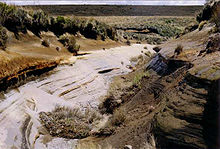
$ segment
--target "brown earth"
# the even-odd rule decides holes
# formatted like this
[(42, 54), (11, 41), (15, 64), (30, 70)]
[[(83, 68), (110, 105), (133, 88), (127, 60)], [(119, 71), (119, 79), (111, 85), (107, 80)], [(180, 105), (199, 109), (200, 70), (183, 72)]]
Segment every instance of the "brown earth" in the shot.
[(118, 42), (108, 39), (107, 39), (104, 41), (100, 40), (96, 40), (83, 38), (76, 38), (77, 45), (78, 43), (80, 46), (80, 52), (95, 50), (106, 49), (108, 49), (120, 46), (125, 45), (124, 43)]
[[(28, 78), (32, 78), (30, 77), (33, 76), (39, 75), (48, 71), (56, 67), (63, 60), (70, 58), (72, 55), (58, 40), (58, 38), (51, 32), (42, 32), (40, 38), (29, 32), (26, 34), (19, 33), (18, 40), (13, 33), (8, 31), (8, 35), (9, 37), (6, 50), (0, 50), (0, 69), (1, 67), (0, 74), (0, 90), (5, 90), (11, 86), (15, 87), (15, 86), (19, 85)], [(77, 38), (77, 43), (79, 43), (81, 47), (81, 55), (85, 51), (95, 50), (100, 49), (106, 48), (106, 49), (117, 46), (121, 45), (121, 44), (111, 40), (102, 41), (100, 40), (95, 40), (83, 38)], [(41, 44), (43, 40), (48, 40), (51, 46), (46, 47)], [(60, 49), (58, 52), (57, 49), (58, 46)]]
[[(218, 104), (216, 97), (218, 88), (217, 81), (220, 77), (219, 61), (220, 51), (218, 50), (211, 53), (205, 53), (202, 57), (198, 54), (205, 49), (209, 38), (214, 33), (211, 33), (212, 25), (208, 23), (200, 32), (198, 29), (177, 39), (172, 40), (159, 46), (163, 49), (148, 63), (146, 70), (150, 72), (150, 78), (143, 78), (141, 87), (140, 89), (130, 88), (125, 85), (131, 83), (131, 78), (129, 82), (129, 79), (132, 74), (125, 76), (116, 77), (110, 90), (112, 91), (110, 96), (114, 96), (116, 101), (122, 100), (119, 108), (115, 107), (117, 109), (123, 109), (125, 116), (125, 120), (119, 127), (115, 127), (115, 130), (113, 134), (98, 141), (104, 148), (107, 144), (111, 144), (113, 148), (122, 148), (126, 145), (130, 145), (135, 149), (144, 148), (149, 141), (150, 134), (155, 135), (157, 148), (165, 148), (174, 149), (178, 148), (185, 149), (217, 148), (217, 135), (218, 125), (217, 121), (218, 115)], [(180, 55), (175, 56), (174, 51), (178, 44), (183, 45), (183, 50)]]

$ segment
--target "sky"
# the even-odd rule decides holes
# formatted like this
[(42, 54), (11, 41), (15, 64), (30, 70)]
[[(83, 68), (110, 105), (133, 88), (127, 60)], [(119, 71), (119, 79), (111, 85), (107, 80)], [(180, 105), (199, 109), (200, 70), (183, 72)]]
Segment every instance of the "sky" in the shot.
[(203, 5), (205, 2), (205, 0), (180, 0), (182, 1), (174, 0), (0, 0), (1, 2), (5, 2), (9, 4), (22, 5), (56, 5), (61, 4), (65, 5), (72, 4), (90, 4), (111, 5), (109, 4), (118, 5)]

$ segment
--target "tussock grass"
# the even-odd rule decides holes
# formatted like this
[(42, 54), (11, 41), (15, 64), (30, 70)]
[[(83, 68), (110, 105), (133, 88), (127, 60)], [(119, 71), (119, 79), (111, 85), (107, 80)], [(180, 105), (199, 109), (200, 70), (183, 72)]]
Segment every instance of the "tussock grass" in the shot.
[(80, 46), (81, 45), (77, 45), (76, 42), (75, 37), (73, 35), (67, 34), (65, 34), (59, 37), (59, 41), (66, 47), (68, 47), (66, 48), (70, 51), (69, 52), (77, 54), (78, 50), (79, 52)]
[(78, 108), (71, 108), (67, 107), (57, 106), (52, 112), (44, 113), (46, 112), (41, 112), (40, 114), (40, 118), (42, 123), (50, 133), (50, 135), (55, 136), (67, 138), (71, 138), (75, 139), (76, 138), (78, 139), (87, 137), (91, 135), (92, 130), (96, 125), (103, 117), (100, 113), (95, 110), (90, 108), (86, 108), (84, 112)]

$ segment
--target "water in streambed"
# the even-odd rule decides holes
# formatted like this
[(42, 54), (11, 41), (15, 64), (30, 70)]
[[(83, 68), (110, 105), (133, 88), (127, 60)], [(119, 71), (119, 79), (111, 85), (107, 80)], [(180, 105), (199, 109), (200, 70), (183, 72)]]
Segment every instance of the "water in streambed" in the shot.
[[(108, 86), (113, 76), (124, 74), (132, 71), (126, 66), (131, 65), (130, 58), (142, 54), (144, 50), (153, 52), (151, 45), (132, 45), (133, 46), (127, 46), (114, 48), (107, 50), (94, 51), (90, 54), (81, 56), (81, 58), (77, 60), (75, 64), (71, 65), (62, 65), (53, 70), (52, 74), (46, 77), (35, 80), (21, 86), (17, 89), (12, 90), (5, 94), (5, 97), (1, 99), (0, 106), (0, 149), (33, 149), (31, 148), (40, 149), (72, 149), (77, 140), (72, 140), (60, 138), (54, 138), (45, 144), (43, 140), (43, 132), (39, 133), (40, 124), (38, 114), (43, 111), (45, 112), (53, 110), (56, 105), (62, 105), (70, 107), (75, 107), (79, 106), (81, 107), (89, 105), (96, 106), (99, 104), (99, 98), (107, 93)], [(145, 46), (147, 46), (148, 50), (144, 49)]]

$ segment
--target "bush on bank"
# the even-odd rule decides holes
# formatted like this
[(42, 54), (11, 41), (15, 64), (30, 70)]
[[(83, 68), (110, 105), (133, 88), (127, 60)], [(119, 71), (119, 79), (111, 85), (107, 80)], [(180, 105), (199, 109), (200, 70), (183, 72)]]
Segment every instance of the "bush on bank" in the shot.
[(0, 49), (1, 49), (5, 50), (6, 46), (7, 38), (8, 38), (6, 30), (4, 27), (0, 26)]
[(91, 19), (68, 18), (60, 16), (56, 17), (49, 16), (48, 14), (40, 10), (26, 10), (23, 8), (5, 4), (0, 2), (0, 25), (4, 26), (8, 30), (14, 33), (17, 38), (19, 32), (26, 33), (28, 29), (36, 35), (40, 37), (41, 30), (42, 31), (52, 31), (55, 35), (60, 36), (66, 33), (73, 34), (73, 35), (79, 32), (87, 38), (96, 39), (100, 39), (104, 40), (108, 38), (115, 40), (116, 38), (116, 33), (115, 29), (110, 26), (109, 26), (104, 23), (98, 22), (97, 20)]

